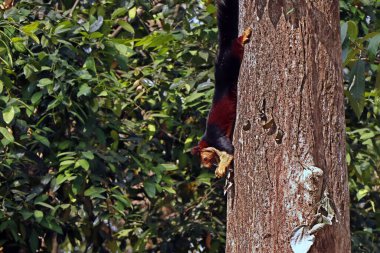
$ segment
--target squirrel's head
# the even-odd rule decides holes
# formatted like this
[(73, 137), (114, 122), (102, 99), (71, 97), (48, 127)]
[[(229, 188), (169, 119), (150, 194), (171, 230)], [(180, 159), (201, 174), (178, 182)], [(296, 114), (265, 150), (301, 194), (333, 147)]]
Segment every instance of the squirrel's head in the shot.
[(215, 152), (214, 151), (206, 150), (201, 150), (200, 152), (201, 166), (208, 169), (212, 168), (213, 166), (217, 164), (217, 156)]
[(205, 149), (210, 146), (208, 144), (205, 140), (201, 140), (198, 144), (197, 146), (193, 147), (191, 151), (192, 155), (196, 155), (200, 157), (201, 161), (201, 166), (208, 169), (212, 168), (217, 162), (217, 155), (214, 151)]

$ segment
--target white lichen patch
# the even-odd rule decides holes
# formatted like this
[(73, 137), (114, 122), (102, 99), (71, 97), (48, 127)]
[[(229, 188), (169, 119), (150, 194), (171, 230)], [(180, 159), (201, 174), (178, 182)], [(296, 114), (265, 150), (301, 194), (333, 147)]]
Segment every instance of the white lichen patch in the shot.
[(290, 243), (291, 243), (291, 247), (294, 253), (307, 253), (313, 244), (315, 240), (315, 236), (312, 234), (308, 234), (309, 230), (308, 226), (304, 225), (301, 225), (294, 229), (292, 233)]
[(315, 166), (309, 166), (305, 168), (304, 168), (302, 176), (301, 174), (300, 183), (302, 183), (304, 187), (307, 191), (316, 191), (320, 189), (322, 181), (321, 183), (321, 181), (323, 174), (323, 170)]
[(301, 175), (299, 180), (299, 184), (302, 185), (305, 190), (303, 196), (305, 201), (314, 206), (316, 202), (318, 202), (320, 198), (323, 180), (323, 170), (315, 166), (306, 166), (308, 167), (304, 167), (304, 169)]
[(332, 207), (330, 197), (329, 199), (327, 189), (323, 194), (322, 198), (319, 203), (319, 208), (318, 206), (317, 212), (313, 221), (310, 225), (301, 225), (296, 227), (293, 231), (290, 240), (291, 247), (294, 253), (306, 253), (309, 251), (315, 240), (315, 234), (326, 226), (332, 225), (334, 217), (337, 223), (335, 216), (335, 212)]

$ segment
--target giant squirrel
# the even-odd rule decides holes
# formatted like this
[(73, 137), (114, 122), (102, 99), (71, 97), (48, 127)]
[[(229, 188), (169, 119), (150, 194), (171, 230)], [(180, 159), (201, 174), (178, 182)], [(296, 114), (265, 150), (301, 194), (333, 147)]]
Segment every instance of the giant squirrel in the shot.
[(238, 37), (239, 0), (216, 0), (217, 10), (218, 36), (218, 52), (215, 64), (215, 89), (211, 108), (208, 117), (205, 132), (197, 146), (192, 149), (192, 154), (200, 156), (202, 167), (211, 168), (216, 165), (215, 175), (219, 178), (224, 176), (233, 159), (234, 148), (232, 144), (232, 138), (235, 122), (236, 114), (237, 92), (237, 85), (241, 63), (243, 58), (244, 50), (244, 44), (248, 43), (252, 31), (250, 28), (246, 29), (242, 35)]

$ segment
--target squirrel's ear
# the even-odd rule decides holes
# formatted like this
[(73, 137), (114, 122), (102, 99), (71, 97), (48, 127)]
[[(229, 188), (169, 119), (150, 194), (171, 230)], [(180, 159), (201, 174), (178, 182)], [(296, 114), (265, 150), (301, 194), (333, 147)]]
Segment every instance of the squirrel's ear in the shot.
[(191, 154), (194, 155), (199, 155), (200, 153), (200, 148), (198, 145), (194, 147), (191, 149)]

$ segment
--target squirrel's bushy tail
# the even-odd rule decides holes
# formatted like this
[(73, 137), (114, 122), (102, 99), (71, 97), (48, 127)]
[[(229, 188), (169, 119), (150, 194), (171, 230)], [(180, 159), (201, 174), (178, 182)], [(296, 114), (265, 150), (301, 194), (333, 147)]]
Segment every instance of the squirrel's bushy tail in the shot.
[(230, 46), (232, 41), (238, 37), (238, 34), (239, 0), (216, 0), (217, 8), (218, 12), (217, 13), (218, 32), (219, 48), (225, 48)]

